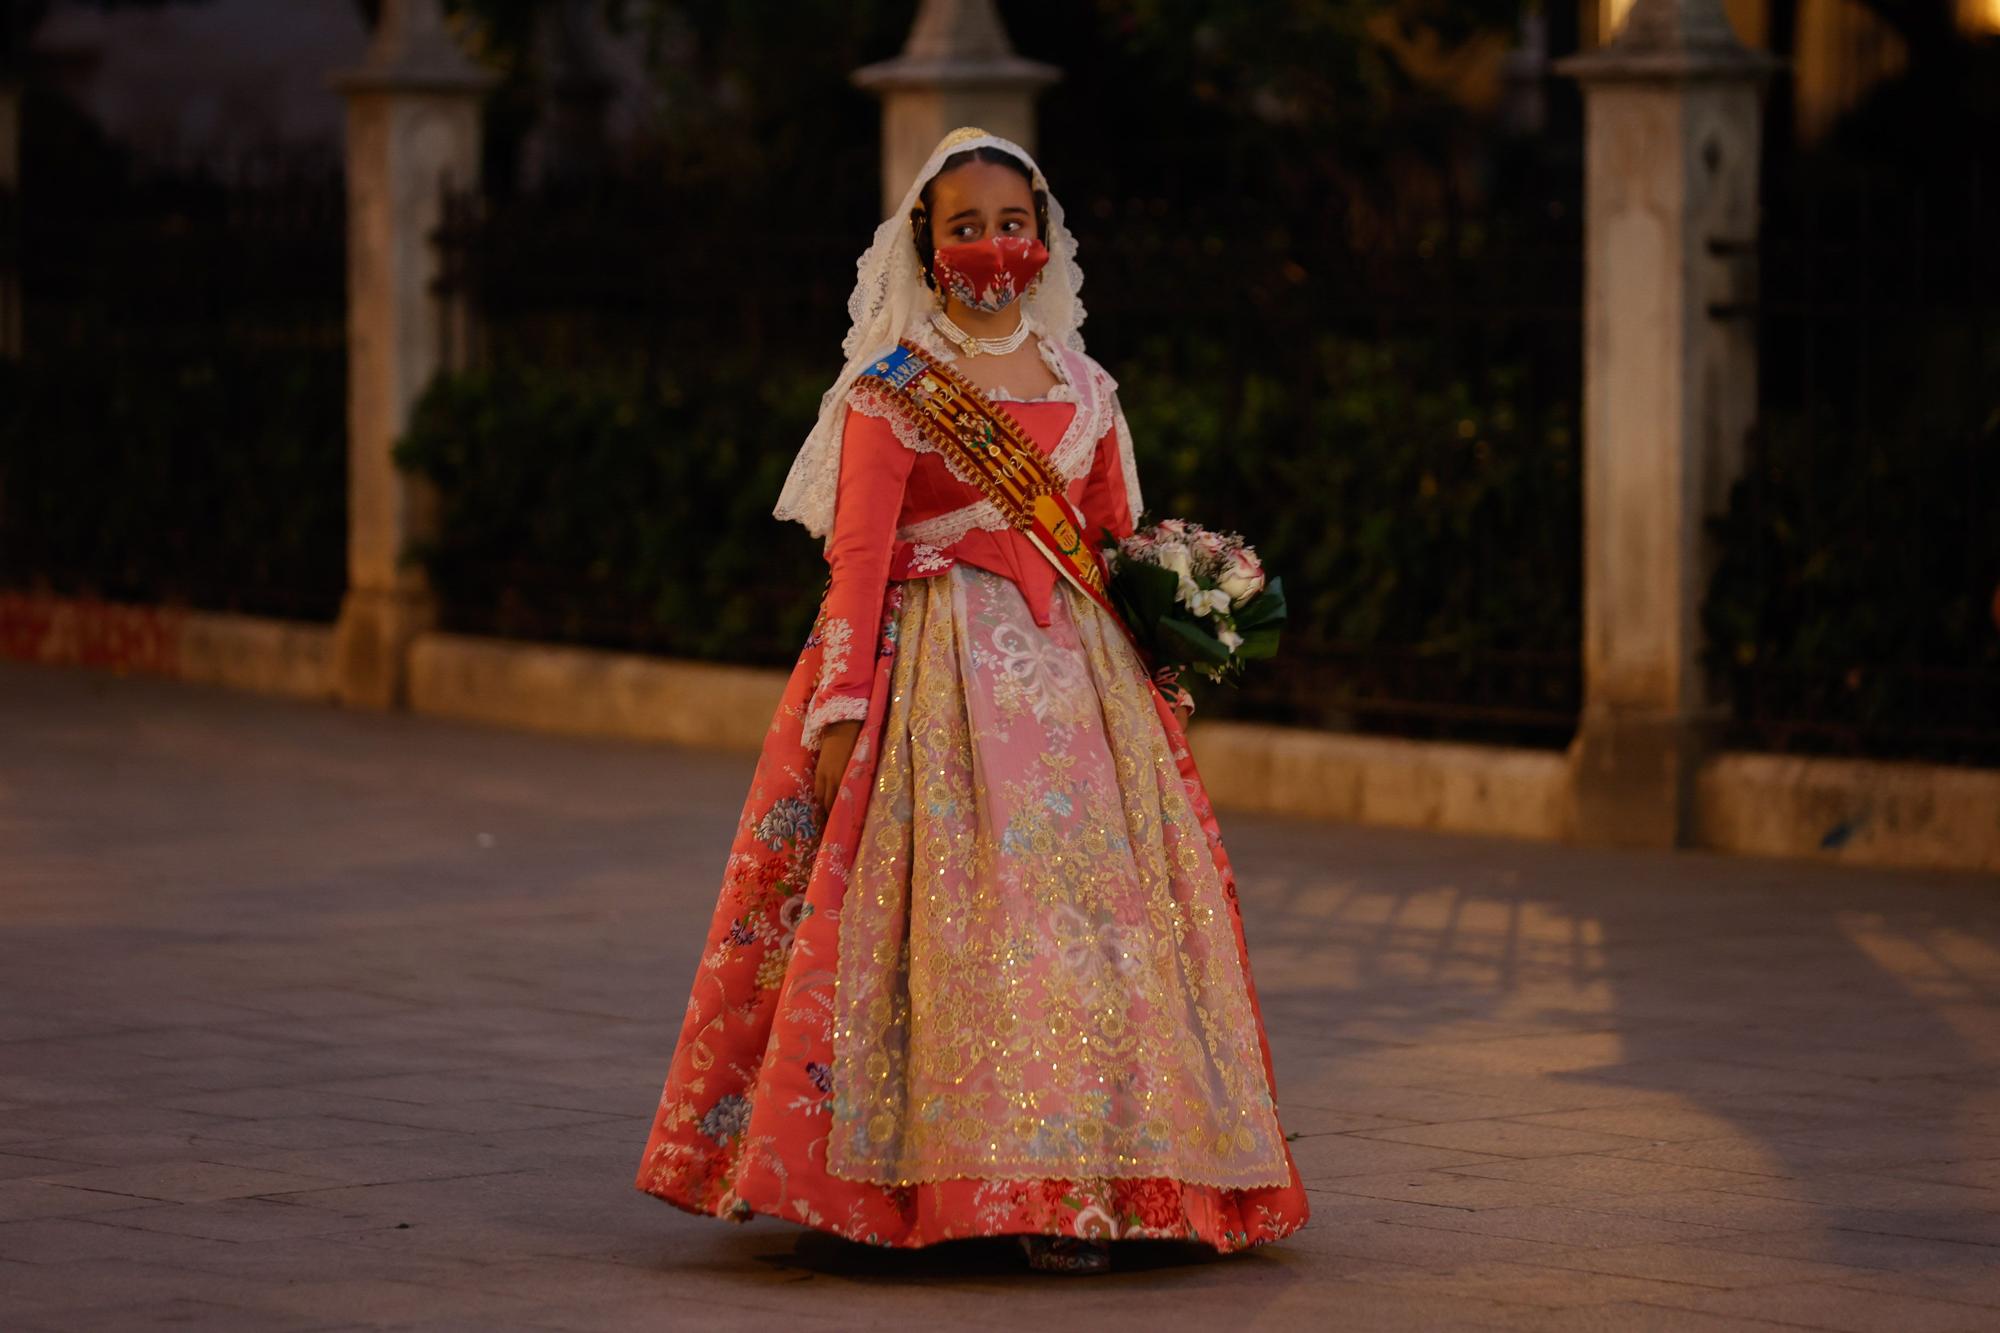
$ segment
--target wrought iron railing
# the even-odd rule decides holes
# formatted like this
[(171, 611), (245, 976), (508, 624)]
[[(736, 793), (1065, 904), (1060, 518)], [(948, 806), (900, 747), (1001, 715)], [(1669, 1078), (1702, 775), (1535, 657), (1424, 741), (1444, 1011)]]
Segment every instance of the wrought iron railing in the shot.
[(1781, 179), (1768, 200), (1756, 296), (1738, 313), (1757, 320), (1762, 383), (1745, 476), (1717, 528), (1721, 560), (1705, 611), (1715, 669), (1732, 705), (1731, 742), (1758, 749), (2000, 763), (2000, 404), (2000, 206), (1993, 181), (1974, 158), (1943, 207), (1924, 191), (1872, 176)]
[(0, 450), (0, 581), (11, 587), (317, 618), (333, 616), (345, 581), (346, 419), (345, 200), (337, 163), (265, 155), (222, 172), (193, 166), (138, 174), (114, 163), (78, 162), (29, 180), (8, 251), (21, 298), (22, 354), (0, 369), (9, 379)]

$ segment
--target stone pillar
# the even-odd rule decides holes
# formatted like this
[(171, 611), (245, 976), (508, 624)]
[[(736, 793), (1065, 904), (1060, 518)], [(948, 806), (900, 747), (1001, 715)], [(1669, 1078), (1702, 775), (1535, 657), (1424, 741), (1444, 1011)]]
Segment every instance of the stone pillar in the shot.
[(415, 401), (439, 367), (443, 310), (431, 287), (440, 263), (430, 235), (439, 222), (444, 187), (476, 184), (480, 162), (482, 93), (495, 81), (457, 49), (437, 0), (386, 0), (365, 64), (330, 80), (347, 99), (349, 430), (348, 586), (336, 631), (336, 688), (351, 705), (385, 708), (401, 703), (409, 644), (434, 621), (435, 600), (421, 571), (403, 564), (405, 546), (428, 529), (434, 508), (424, 488), (396, 468), (390, 452), (406, 428)]
[(1703, 677), (1699, 609), (1712, 567), (1703, 519), (1723, 506), (1741, 467), (1745, 436), (1757, 406), (1755, 330), (1740, 312), (1754, 297), (1762, 85), (1773, 63), (1737, 42), (1717, 0), (1637, 0), (1614, 42), (1557, 66), (1582, 82), (1585, 103), (1584, 558), (1584, 710), (1571, 752), (1578, 836), (1590, 841), (1663, 848), (1687, 842), (1694, 778), (1721, 715)]
[(20, 143), (23, 85), (20, 80), (0, 73), (0, 227), (8, 231), (0, 240), (0, 253), (7, 257), (0, 265), (0, 359), (18, 359), (23, 352), (22, 298), (20, 275), (24, 260), (20, 253), (21, 163)]
[(1546, 83), (1549, 69), (1548, 50), (1548, 17), (1544, 12), (1524, 8), (1518, 23), (1518, 44), (1508, 51), (1502, 62), (1501, 73), (1503, 91), (1500, 109), (1500, 121), (1510, 133), (1521, 135), (1540, 134), (1547, 128)]
[(977, 126), (1034, 150), (1035, 95), (1061, 75), (1055, 67), (1021, 58), (1015, 52), (991, 0), (922, 0), (910, 37), (899, 57), (854, 71), (853, 83), (882, 98), (882, 186), (884, 215), (893, 210), (940, 139), (957, 127)]

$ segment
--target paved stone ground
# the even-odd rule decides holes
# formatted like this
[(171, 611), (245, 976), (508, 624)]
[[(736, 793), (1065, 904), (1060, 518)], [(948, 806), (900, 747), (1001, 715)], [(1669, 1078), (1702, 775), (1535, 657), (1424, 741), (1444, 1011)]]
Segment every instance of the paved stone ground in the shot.
[(1001, 1243), (882, 1253), (765, 1220), (742, 1227), (686, 1216), (630, 1187), (749, 770), (749, 757), (577, 742), (291, 705), (108, 676), (0, 666), (0, 1329), (669, 1329), (1222, 1325), (1253, 1329), (1968, 1330), (2000, 1328), (2000, 882), (1455, 839), (1225, 816), (1275, 1051), (1284, 1117), (1315, 1203), (1313, 1224), (1290, 1241), (1226, 1260), (1155, 1246), (1111, 1278), (1071, 1283), (1022, 1273)]

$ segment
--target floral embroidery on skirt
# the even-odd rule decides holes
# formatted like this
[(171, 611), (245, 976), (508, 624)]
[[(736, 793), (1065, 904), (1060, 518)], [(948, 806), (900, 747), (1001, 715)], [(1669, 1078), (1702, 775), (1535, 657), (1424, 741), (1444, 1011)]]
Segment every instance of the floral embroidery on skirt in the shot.
[(1160, 1177), (1227, 1187), (1282, 1186), (1290, 1177), (1219, 877), (1152, 706), (1142, 665), (1115, 625), (1065, 585), (1051, 603), (1051, 625), (1037, 627), (1013, 583), (985, 570), (963, 565), (906, 593), (877, 770), (842, 912), (836, 986), (830, 1169), (841, 1178), (899, 1185), (951, 1178)]
[(824, 644), (808, 643), (765, 740), (636, 1185), (687, 1210), (741, 1219), (763, 1212), (871, 1243), (904, 1245), (1019, 1232), (1198, 1239), (1226, 1251), (1288, 1235), (1307, 1219), (1306, 1199), (1274, 1113), (1268, 1054), (1242, 940), (1229, 861), (1178, 725), (1113, 623), (1092, 603), (1060, 584), (1048, 627), (1035, 625), (1012, 582), (960, 564), (935, 577), (891, 583), (877, 637), (874, 688), (847, 773), (823, 825), (811, 798), (813, 754), (800, 739)]

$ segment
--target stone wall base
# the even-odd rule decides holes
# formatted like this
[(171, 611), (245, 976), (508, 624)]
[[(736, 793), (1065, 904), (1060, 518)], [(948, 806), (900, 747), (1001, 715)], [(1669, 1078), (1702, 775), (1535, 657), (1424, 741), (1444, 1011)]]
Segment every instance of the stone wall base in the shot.
[(2000, 770), (1871, 760), (1849, 760), (1734, 752), (1715, 755), (1702, 769), (1696, 789), (1694, 840), (1700, 845), (1746, 854), (1842, 860), (1877, 865), (1966, 869), (2000, 873)]
[(1216, 804), (1263, 812), (1409, 828), (1553, 840), (1567, 839), (1571, 831), (1568, 764), (1560, 752), (1503, 747), (1366, 737), (1277, 726), (1197, 719), (1189, 728), (1189, 742), (1203, 778)]
[(721, 748), (755, 749), (762, 743), (787, 682), (786, 672), (672, 660), (635, 654), (433, 633), (418, 637), (411, 656), (409, 703), (413, 711), (454, 719), (582, 735), (609, 736)]
[(344, 598), (334, 635), (332, 686), (341, 702), (350, 706), (386, 710), (408, 705), (410, 659), (415, 641), (435, 623), (435, 605), (427, 595), (390, 590), (350, 589)]
[[(1553, 751), (1363, 737), (1257, 724), (1195, 721), (1189, 739), (1213, 800), (1224, 809), (1456, 833), (1564, 841), (1575, 837), (1575, 771), (1569, 756)], [(2000, 770), (1722, 752), (1703, 760), (1697, 775), (1691, 842), (1717, 851), (1880, 865), (2000, 873)], [(416, 712), (470, 722), (564, 733), (743, 750), (761, 746), (787, 679), (785, 672), (432, 632), (416, 635), (407, 660), (407, 705)], [(305, 700), (338, 698), (334, 627), (232, 615), (0, 593), (0, 657), (158, 675)]]
[(324, 701), (334, 699), (334, 632), (331, 626), (221, 613), (189, 612), (181, 633), (179, 678), (192, 682), (305, 700)]

